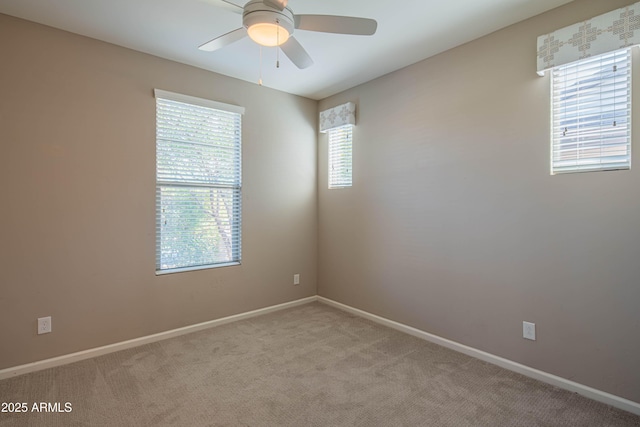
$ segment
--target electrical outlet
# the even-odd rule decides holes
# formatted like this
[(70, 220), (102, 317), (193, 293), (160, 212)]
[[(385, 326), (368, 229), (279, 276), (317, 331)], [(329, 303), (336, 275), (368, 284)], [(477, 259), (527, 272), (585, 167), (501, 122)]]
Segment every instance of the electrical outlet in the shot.
[(299, 285), (300, 283), (300, 274), (294, 274), (293, 279), (293, 284), (295, 285)]
[(523, 338), (536, 341), (536, 336), (535, 323), (534, 323), (523, 321)]
[(52, 330), (52, 325), (51, 318), (49, 315), (48, 317), (38, 318), (38, 334), (43, 334), (50, 333)]

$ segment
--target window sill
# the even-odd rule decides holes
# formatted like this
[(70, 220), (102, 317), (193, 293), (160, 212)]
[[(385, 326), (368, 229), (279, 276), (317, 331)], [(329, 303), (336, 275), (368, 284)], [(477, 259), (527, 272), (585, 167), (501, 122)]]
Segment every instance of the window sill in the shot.
[(207, 265), (187, 267), (169, 269), (161, 270), (156, 270), (156, 276), (161, 275), (171, 274), (178, 273), (193, 271), (218, 268), (225, 267), (240, 265), (240, 262), (231, 262), (227, 263), (224, 263)]

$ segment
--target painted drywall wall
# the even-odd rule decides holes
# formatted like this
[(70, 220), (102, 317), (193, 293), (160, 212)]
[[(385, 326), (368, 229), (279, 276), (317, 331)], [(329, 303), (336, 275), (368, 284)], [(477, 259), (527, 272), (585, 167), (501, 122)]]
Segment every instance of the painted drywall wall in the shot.
[[(640, 299), (640, 170), (550, 176), (549, 166), (550, 78), (536, 76), (536, 36), (623, 6), (631, 2), (580, 0), (520, 23), (378, 79), (321, 101), (320, 111), (351, 100), (357, 103), (357, 124), (354, 130), (353, 188), (338, 190), (327, 190), (327, 136), (319, 134), (319, 252), (318, 287), (319, 295), (640, 403), (640, 311), (637, 306)], [(537, 323), (537, 342), (522, 339), (522, 321)], [(639, 101), (640, 52), (634, 51), (634, 98)], [(634, 159), (638, 152), (638, 132), (634, 132)], [(639, 114), (634, 114), (633, 127), (640, 130)]]
[[(295, 96), (0, 14), (0, 179), (3, 188), (0, 217), (0, 369), (134, 338), (297, 299), (316, 294), (317, 227), (316, 156), (317, 102)], [(154, 87), (246, 107), (243, 123), (243, 265), (160, 276), (155, 276), (155, 110)], [(51, 315), (53, 333), (36, 336), (36, 318)], [(294, 273), (301, 274), (301, 285), (293, 286)]]

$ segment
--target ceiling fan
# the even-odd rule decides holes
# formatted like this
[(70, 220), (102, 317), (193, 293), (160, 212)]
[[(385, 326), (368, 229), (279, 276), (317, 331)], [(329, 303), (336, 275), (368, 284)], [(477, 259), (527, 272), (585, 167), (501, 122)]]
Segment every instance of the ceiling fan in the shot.
[(291, 9), (287, 6), (288, 0), (251, 0), (242, 7), (226, 0), (212, 0), (218, 5), (232, 11), (243, 14), (243, 27), (237, 29), (213, 39), (198, 48), (204, 51), (214, 51), (248, 36), (257, 43), (263, 46), (279, 46), (285, 54), (298, 68), (303, 69), (312, 65), (313, 61), (301, 44), (292, 35), (295, 30), (302, 30), (340, 34), (359, 35), (373, 35), (377, 28), (377, 21), (370, 19), (353, 17), (326, 15), (295, 15)]

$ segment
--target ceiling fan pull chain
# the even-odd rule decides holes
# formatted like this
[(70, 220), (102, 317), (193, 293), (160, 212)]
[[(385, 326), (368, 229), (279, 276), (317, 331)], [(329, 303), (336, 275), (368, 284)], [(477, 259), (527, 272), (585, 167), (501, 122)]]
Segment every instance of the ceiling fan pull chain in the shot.
[(262, 46), (260, 46), (259, 49), (260, 54), (259, 57), (259, 78), (258, 83), (261, 87), (263, 85), (262, 76)]
[(280, 47), (279, 36), (280, 22), (277, 18), (276, 21), (276, 25), (277, 23), (276, 32), (276, 56), (277, 54), (276, 61), (276, 68), (280, 69), (279, 68), (280, 64), (279, 63), (279, 54), (280, 50), (279, 45)]

